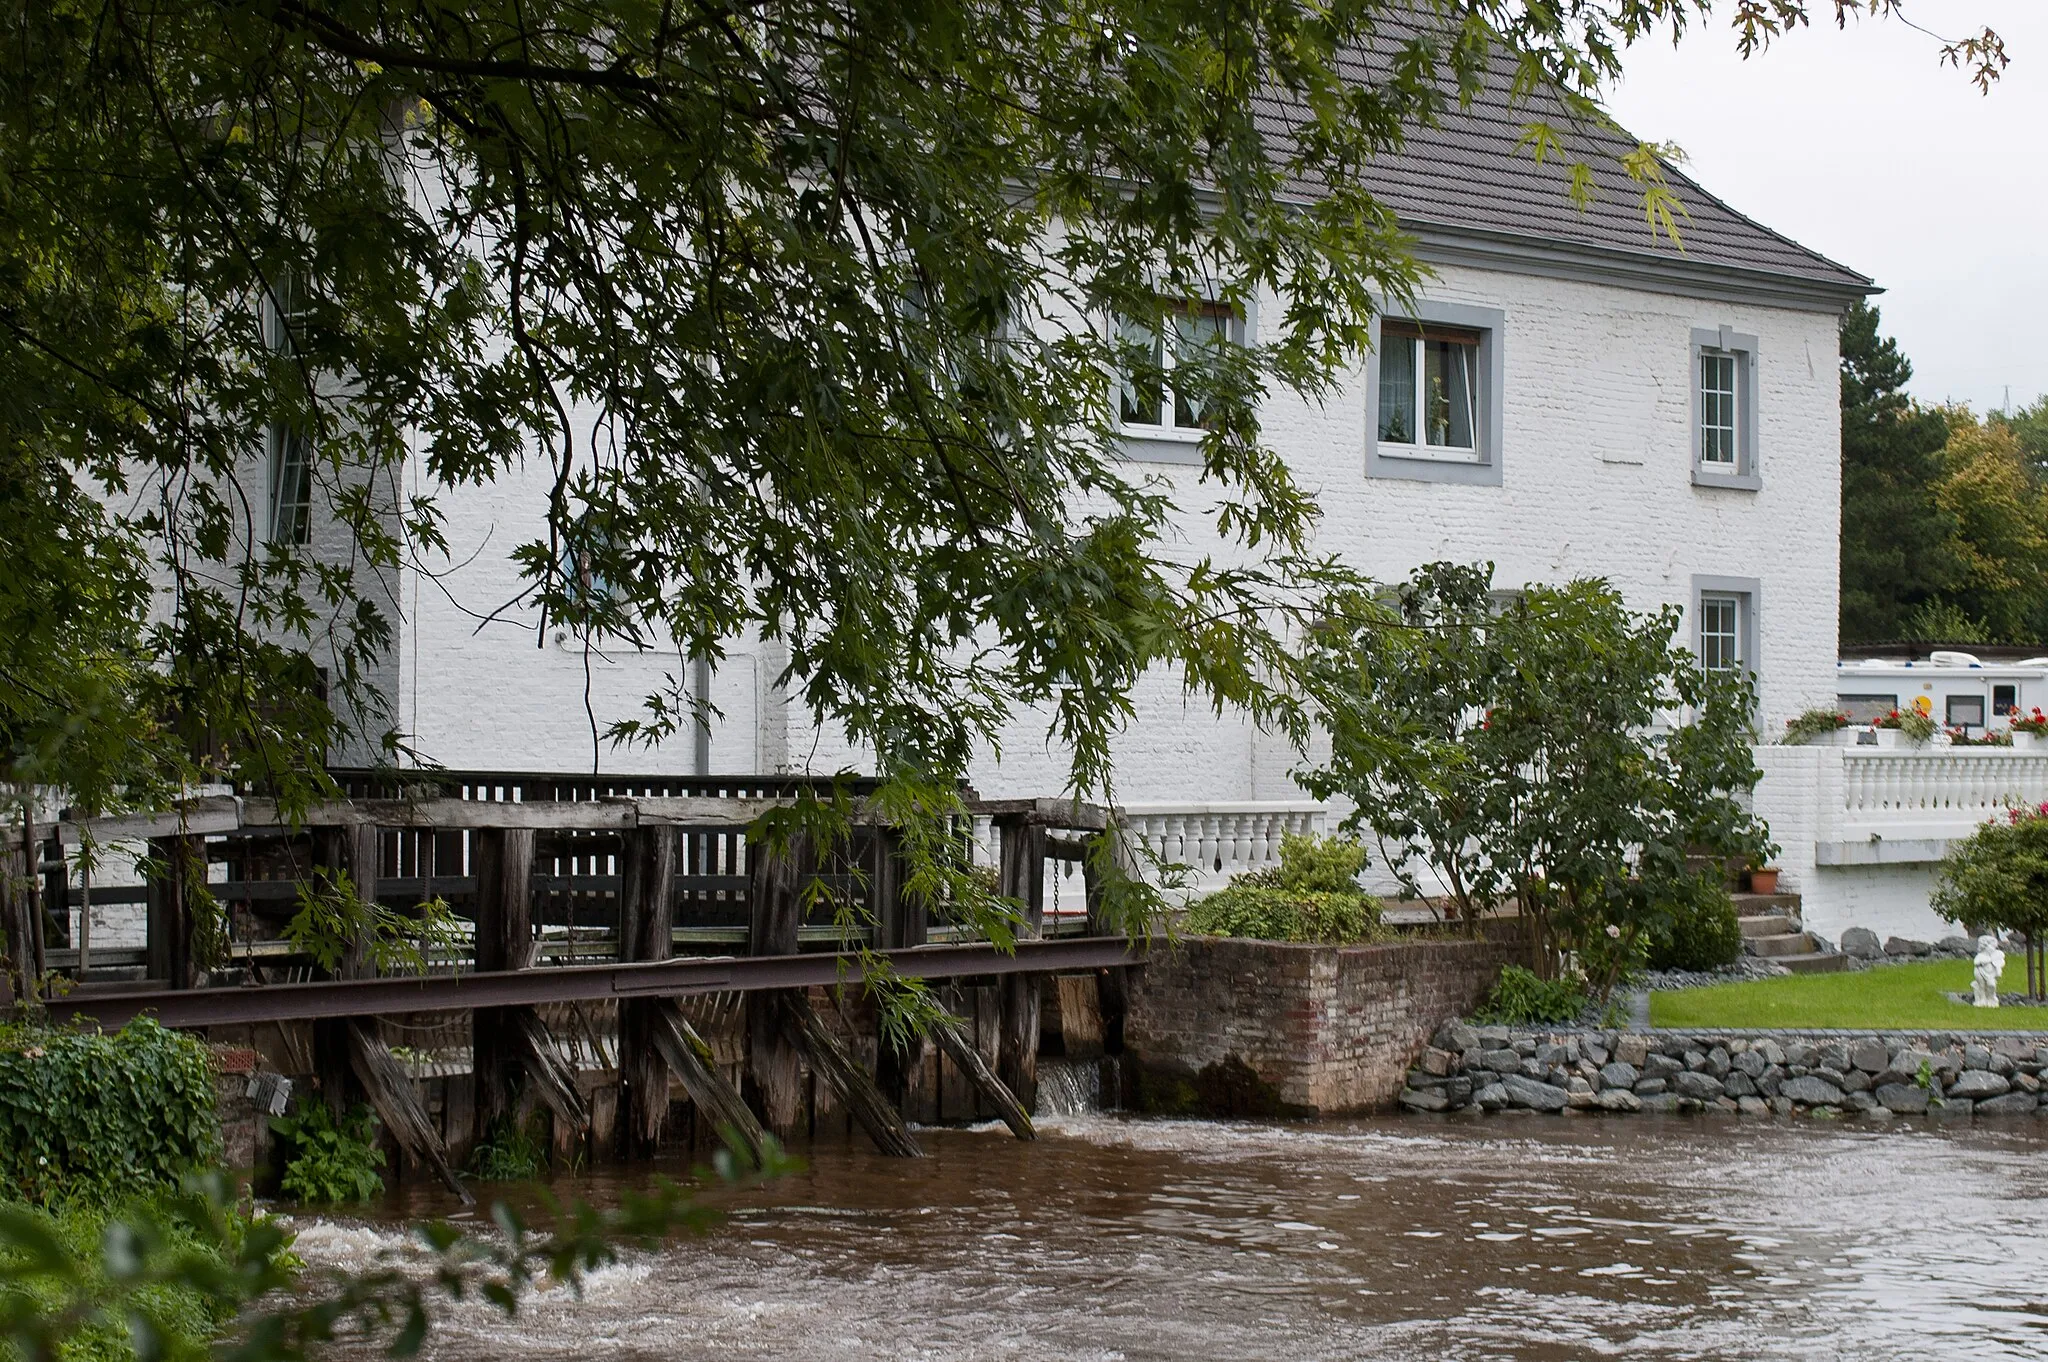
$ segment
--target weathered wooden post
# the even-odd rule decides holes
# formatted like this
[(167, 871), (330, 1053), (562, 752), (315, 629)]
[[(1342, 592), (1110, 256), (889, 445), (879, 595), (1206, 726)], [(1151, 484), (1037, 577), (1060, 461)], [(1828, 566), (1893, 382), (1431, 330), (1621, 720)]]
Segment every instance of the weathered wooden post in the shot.
[[(801, 1078), (798, 1053), (787, 1037), (780, 991), (758, 990), (746, 995), (748, 1057), (745, 1090), (748, 1101), (770, 1131), (785, 1137), (794, 1130), (801, 1113)], [(802, 910), (800, 884), (812, 856), (809, 834), (798, 831), (780, 849), (767, 839), (749, 844), (749, 955), (795, 955), (799, 945)]]
[[(589, 1120), (573, 1074), (531, 1005), (475, 1009), (472, 1015), (472, 1067), (476, 1089), (473, 1136), (481, 1140), (493, 1123), (514, 1120), (522, 1075), (556, 1119), (558, 1146), (579, 1139)], [(478, 971), (516, 971), (531, 968), (535, 957), (531, 884), (536, 834), (530, 829), (478, 829), (472, 851), (476, 883), (476, 964)]]
[(192, 885), (205, 879), (204, 842), (199, 836), (184, 835), (149, 839), (151, 871), (147, 884), (146, 955), (148, 976), (165, 980), (165, 988), (186, 989), (193, 987), (196, 975), (193, 962), (192, 941), (194, 921), (191, 909)]
[(4, 929), (8, 1002), (10, 1006), (17, 1000), (32, 1006), (38, 998), (41, 974), (37, 967), (37, 949), (32, 900), (28, 891), (26, 858), (22, 847), (26, 835), (8, 827), (4, 832), (8, 839), (0, 851), (0, 929)]
[[(1103, 1053), (1119, 1057), (1124, 1051), (1124, 1027), (1128, 1004), (1128, 970), (1123, 966), (1114, 966), (1096, 971), (1097, 997), (1102, 1026)], [(1106, 840), (1110, 874), (1127, 879), (1138, 879), (1141, 870), (1121, 818), (1113, 812), (1101, 836)], [(1083, 863), (1087, 908), (1087, 933), (1092, 936), (1115, 934), (1119, 925), (1105, 920), (1104, 877), (1092, 853)]]
[[(1001, 1018), (996, 1072), (1026, 1113), (1034, 1109), (1042, 982), (1038, 975), (1020, 972), (1003, 976), (1000, 988)], [(1019, 938), (1036, 938), (1042, 930), (1044, 903), (1044, 873), (1047, 833), (1044, 823), (1030, 814), (1005, 814), (995, 821), (1000, 837), (999, 893), (1023, 903), (1024, 925)]]
[[(643, 826), (626, 833), (621, 869), (619, 958), (628, 962), (660, 961), (671, 957), (673, 934), (673, 901), (678, 833), (674, 827)], [(663, 1000), (628, 998), (618, 1004), (621, 1148), (630, 1156), (650, 1155), (661, 1140), (668, 1112), (669, 1068), (654, 1034)]]

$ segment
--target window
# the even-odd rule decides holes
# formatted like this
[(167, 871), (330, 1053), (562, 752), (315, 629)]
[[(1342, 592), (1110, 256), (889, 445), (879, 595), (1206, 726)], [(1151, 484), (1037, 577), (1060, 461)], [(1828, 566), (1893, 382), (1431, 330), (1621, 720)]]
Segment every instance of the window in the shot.
[(1501, 485), (1502, 365), (1500, 338), (1505, 314), (1495, 309), (1424, 301), (1414, 305), (1409, 316), (1385, 316), (1376, 325), (1375, 347), (1367, 382), (1367, 473), (1370, 477)]
[(1693, 577), (1693, 601), (1695, 652), (1703, 669), (1712, 672), (1728, 672), (1742, 669), (1756, 673), (1759, 664), (1757, 622), (1760, 586), (1756, 579), (1700, 576)]
[(1481, 337), (1478, 332), (1462, 328), (1430, 327), (1391, 318), (1381, 326), (1378, 439), (1383, 451), (1389, 446), (1414, 446), (1430, 456), (1476, 458), (1477, 363)]
[(312, 472), (307, 442), (302, 435), (279, 422), (272, 422), (267, 433), (271, 503), (270, 539), (276, 544), (301, 545), (309, 543)]
[(1946, 726), (1958, 728), (1980, 728), (1985, 726), (1986, 714), (1986, 704), (1983, 695), (1968, 696), (1952, 695), (1946, 698)]
[(1127, 355), (1135, 351), (1139, 361), (1122, 375), (1119, 398), (1121, 424), (1135, 433), (1197, 440), (1207, 428), (1208, 416), (1198, 396), (1173, 383), (1175, 367), (1205, 350), (1215, 351), (1233, 340), (1233, 313), (1223, 304), (1203, 302), (1171, 317), (1164, 330), (1126, 319), (1118, 320), (1116, 340)]
[(1700, 644), (1702, 664), (1710, 671), (1732, 671), (1743, 663), (1739, 623), (1740, 602), (1735, 596), (1706, 595), (1701, 598)]
[(1757, 456), (1756, 367), (1757, 340), (1724, 326), (1714, 330), (1700, 329), (1692, 331), (1692, 450), (1693, 480), (1695, 485), (1750, 490), (1760, 488)]
[(2016, 684), (2001, 684), (1992, 686), (1992, 711), (1995, 716), (2004, 717), (2011, 715), (2018, 706), (2018, 688)]
[[(272, 421), (265, 432), (270, 500), (270, 541), (277, 544), (302, 545), (309, 542), (312, 473), (309, 444), (303, 433), (281, 421)], [(264, 342), (275, 355), (290, 356), (299, 350), (293, 337), (310, 312), (297, 274), (287, 270), (279, 276), (261, 306)]]
[(1898, 695), (1894, 693), (1881, 694), (1871, 693), (1838, 694), (1838, 707), (1849, 716), (1852, 724), (1863, 725), (1871, 723), (1886, 716), (1898, 708)]

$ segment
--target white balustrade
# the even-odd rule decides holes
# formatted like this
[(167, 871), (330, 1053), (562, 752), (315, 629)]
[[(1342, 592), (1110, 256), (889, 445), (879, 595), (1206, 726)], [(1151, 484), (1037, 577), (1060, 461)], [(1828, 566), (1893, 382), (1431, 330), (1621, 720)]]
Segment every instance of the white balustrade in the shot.
[(1849, 839), (1875, 834), (1887, 837), (1948, 838), (1967, 834), (1970, 829), (2017, 806), (2036, 806), (2048, 800), (2048, 753), (2020, 752), (1996, 748), (1931, 748), (1864, 752), (1852, 748), (1842, 750), (1842, 794), (1837, 835)]
[(1311, 801), (1250, 801), (1222, 803), (1149, 802), (1124, 804), (1121, 808), (1134, 838), (1164, 867), (1182, 867), (1187, 890), (1203, 893), (1226, 882), (1231, 876), (1278, 864), (1282, 837), (1287, 833), (1322, 834), (1330, 821), (1325, 805)]

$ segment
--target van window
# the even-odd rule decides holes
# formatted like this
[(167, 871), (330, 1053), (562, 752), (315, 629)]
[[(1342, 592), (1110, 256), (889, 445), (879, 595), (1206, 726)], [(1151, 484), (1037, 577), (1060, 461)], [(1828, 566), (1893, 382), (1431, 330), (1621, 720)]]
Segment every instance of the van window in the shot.
[(2013, 683), (1992, 686), (1992, 704), (1993, 716), (2001, 718), (2009, 717), (2018, 706), (2018, 686)]
[(1946, 699), (1946, 723), (1949, 727), (1972, 728), (1983, 727), (1985, 723), (1985, 701), (1982, 695), (1971, 696), (1951, 695)]
[(1898, 708), (1898, 698), (1895, 694), (1839, 694), (1838, 701), (1840, 709), (1847, 714), (1853, 724), (1869, 724)]

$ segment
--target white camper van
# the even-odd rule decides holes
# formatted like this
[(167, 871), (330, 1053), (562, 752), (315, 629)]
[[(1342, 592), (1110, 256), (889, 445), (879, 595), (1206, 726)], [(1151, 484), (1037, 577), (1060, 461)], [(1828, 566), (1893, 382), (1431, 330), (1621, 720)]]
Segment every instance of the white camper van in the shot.
[(2048, 656), (2009, 662), (1982, 662), (1973, 654), (1956, 651), (1934, 651), (1924, 662), (1888, 659), (1838, 661), (1838, 704), (1854, 724), (1868, 724), (1893, 710), (1912, 707), (1921, 696), (1929, 699), (1931, 717), (1939, 724), (1978, 737), (2006, 726), (2014, 708), (2026, 715), (2038, 706), (2048, 711)]

